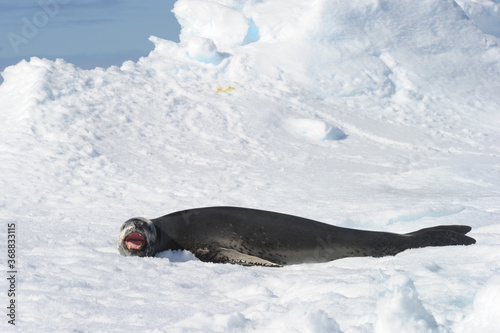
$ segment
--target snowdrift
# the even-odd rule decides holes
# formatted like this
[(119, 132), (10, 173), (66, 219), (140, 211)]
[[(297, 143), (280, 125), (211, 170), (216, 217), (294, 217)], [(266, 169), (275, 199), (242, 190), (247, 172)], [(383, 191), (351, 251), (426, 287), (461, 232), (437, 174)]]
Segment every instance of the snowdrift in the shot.
[[(378, 332), (492, 332), (500, 326), (497, 319), (500, 259), (499, 164), (500, 56), (499, 39), (471, 18), (466, 1), (433, 0), (411, 1), (305, 1), (293, 0), (234, 1), (179, 0), (173, 9), (182, 27), (179, 44), (151, 36), (156, 49), (136, 63), (130, 61), (105, 69), (82, 70), (61, 59), (54, 61), (35, 58), (4, 69), (0, 94), (0, 168), (2, 239), (7, 239), (7, 224), (16, 224), (17, 264), (16, 325), (26, 332), (51, 330), (104, 332), (143, 331), (160, 332), (215, 331)], [(173, 211), (209, 205), (245, 206), (298, 215), (345, 227), (404, 232), (440, 224), (468, 224), (478, 242), (475, 246), (417, 249), (386, 258), (348, 258), (324, 264), (299, 265), (277, 269), (200, 263), (189, 253), (164, 252), (158, 258), (127, 258), (117, 255), (116, 240), (120, 223), (133, 216), (157, 217)], [(496, 13), (493, 1), (482, 1), (488, 13)], [(2, 291), (8, 290), (7, 280), (3, 279)], [(12, 327), (4, 317), (2, 327)]]

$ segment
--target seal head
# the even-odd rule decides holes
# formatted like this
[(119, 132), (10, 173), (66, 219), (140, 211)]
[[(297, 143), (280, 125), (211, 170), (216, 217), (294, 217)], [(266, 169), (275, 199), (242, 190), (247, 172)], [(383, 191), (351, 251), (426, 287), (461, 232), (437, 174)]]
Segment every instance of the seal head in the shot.
[(141, 257), (148, 256), (152, 256), (157, 252), (158, 234), (155, 226), (150, 220), (141, 217), (137, 217), (128, 220), (122, 224), (119, 235), (118, 246), (119, 253), (125, 256), (137, 256)]

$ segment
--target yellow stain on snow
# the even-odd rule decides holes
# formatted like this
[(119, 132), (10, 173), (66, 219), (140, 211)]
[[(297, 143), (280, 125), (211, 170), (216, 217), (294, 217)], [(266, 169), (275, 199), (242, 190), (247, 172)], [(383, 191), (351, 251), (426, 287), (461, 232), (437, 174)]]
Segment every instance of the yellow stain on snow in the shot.
[(225, 88), (219, 87), (214, 90), (218, 93), (226, 93), (236, 89), (236, 87), (234, 86), (229, 86)]

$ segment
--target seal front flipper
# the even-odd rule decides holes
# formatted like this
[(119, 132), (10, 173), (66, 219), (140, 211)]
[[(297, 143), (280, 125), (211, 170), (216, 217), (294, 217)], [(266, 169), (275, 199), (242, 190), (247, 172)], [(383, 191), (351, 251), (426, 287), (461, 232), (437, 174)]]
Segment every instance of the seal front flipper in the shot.
[(200, 248), (193, 251), (194, 255), (199, 259), (204, 262), (221, 263), (226, 263), (237, 264), (245, 266), (254, 266), (277, 267), (281, 267), (283, 266), (264, 259), (239, 252), (233, 249), (224, 248), (220, 248)]

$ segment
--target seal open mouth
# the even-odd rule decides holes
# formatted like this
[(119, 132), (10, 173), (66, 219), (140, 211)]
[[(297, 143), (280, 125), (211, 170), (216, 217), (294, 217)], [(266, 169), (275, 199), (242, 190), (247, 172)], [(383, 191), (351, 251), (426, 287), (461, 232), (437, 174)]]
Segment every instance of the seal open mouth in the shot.
[(143, 246), (144, 246), (146, 242), (144, 236), (138, 232), (134, 232), (130, 234), (125, 238), (125, 243), (128, 249), (130, 250), (134, 249), (135, 250), (141, 250)]

